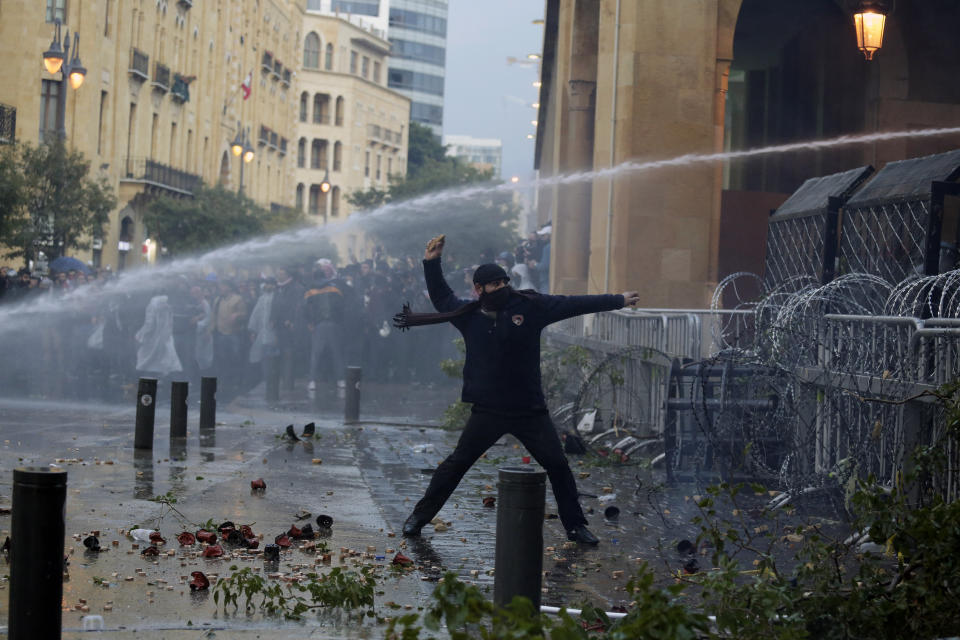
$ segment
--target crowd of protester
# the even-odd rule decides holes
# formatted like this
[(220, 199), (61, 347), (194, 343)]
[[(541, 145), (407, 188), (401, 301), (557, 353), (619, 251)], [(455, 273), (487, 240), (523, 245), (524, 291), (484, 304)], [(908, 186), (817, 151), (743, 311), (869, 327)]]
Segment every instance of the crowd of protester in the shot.
[[(37, 322), (19, 323), (2, 335), (10, 365), (1, 369), (3, 393), (16, 396), (117, 401), (135, 385), (137, 377), (190, 381), (193, 389), (202, 376), (218, 376), (218, 396), (225, 400), (251, 391), (263, 381), (266, 402), (278, 405), (285, 394), (299, 385), (311, 393), (334, 393), (343, 388), (346, 366), (362, 366), (364, 381), (433, 383), (445, 378), (438, 364), (444, 359), (457, 357), (452, 326), (402, 335), (391, 325), (392, 316), (407, 302), (415, 310), (431, 310), (418, 255), (389, 259), (378, 248), (374, 258), (338, 265), (325, 258), (262, 264), (255, 268), (211, 268), (188, 274), (159, 269), (148, 285), (109, 287), (118, 275), (106, 269), (81, 268), (43, 274), (0, 266), (0, 308), (27, 303), (18, 314), (36, 314)], [(449, 262), (445, 266), (448, 281), (460, 297), (473, 299), (472, 273), (477, 264), (497, 261), (511, 274), (513, 287), (544, 290), (549, 267), (549, 235), (531, 234), (513, 251), (484, 250), (465, 267)], [(48, 301), (41, 311), (32, 311), (29, 302)]]

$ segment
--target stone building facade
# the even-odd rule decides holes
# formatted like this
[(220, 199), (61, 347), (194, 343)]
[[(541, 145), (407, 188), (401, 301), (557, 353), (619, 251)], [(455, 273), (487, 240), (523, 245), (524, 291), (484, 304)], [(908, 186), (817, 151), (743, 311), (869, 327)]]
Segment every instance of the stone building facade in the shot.
[[(960, 120), (960, 84), (948, 81), (960, 71), (960, 60), (952, 52), (952, 39), (960, 24), (960, 6), (956, 2), (900, 0), (888, 19), (883, 48), (869, 62), (858, 49), (851, 12), (856, 0), (807, 0), (801, 8), (787, 0), (547, 0), (536, 157), (541, 177), (608, 168), (630, 160), (654, 160), (875, 132), (956, 125)], [(681, 308), (706, 306), (717, 281), (736, 269), (762, 270), (765, 222), (770, 211), (808, 178), (868, 164), (879, 168), (887, 162), (960, 147), (959, 139), (940, 137), (768, 156), (744, 162), (706, 162), (543, 187), (538, 195), (538, 223), (553, 222), (551, 286), (558, 294), (639, 289), (643, 306)]]
[[(292, 151), (295, 162), (295, 206), (306, 213), (309, 218), (321, 224), (342, 221), (350, 215), (352, 208), (345, 198), (348, 194), (374, 187), (386, 189), (390, 174), (405, 174), (409, 128), (410, 99), (387, 87), (387, 62), (390, 46), (379, 31), (363, 27), (347, 18), (308, 12), (304, 16), (298, 92), (296, 143)], [(358, 251), (358, 237), (345, 239), (347, 251)], [(330, 184), (330, 191), (324, 194), (321, 188), (325, 178)]]
[[(240, 127), (249, 130), (256, 157), (244, 168), (244, 192), (264, 207), (294, 205), (294, 146), (297, 108), (296, 71), (300, 55), (302, 0), (266, 0), (259, 2), (197, 2), (190, 0), (43, 0), (0, 4), (0, 102), (16, 110), (16, 140), (36, 143), (55, 133), (56, 78), (45, 71), (41, 58), (53, 39), (55, 18), (62, 21), (64, 31), (79, 33), (79, 54), (88, 74), (77, 91), (68, 88), (64, 118), (67, 144), (83, 152), (95, 173), (107, 177), (118, 197), (118, 209), (112, 213), (103, 237), (94, 240), (93, 255), (81, 257), (115, 269), (133, 266), (156, 258), (141, 216), (146, 205), (157, 194), (189, 197), (200, 181), (239, 188), (240, 161), (228, 150)], [(250, 96), (246, 100), (241, 85), (250, 74)]]

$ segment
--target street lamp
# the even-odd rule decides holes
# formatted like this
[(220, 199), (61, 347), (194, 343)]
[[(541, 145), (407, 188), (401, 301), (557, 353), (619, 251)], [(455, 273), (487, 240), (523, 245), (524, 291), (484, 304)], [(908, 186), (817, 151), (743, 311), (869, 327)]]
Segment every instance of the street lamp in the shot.
[[(320, 185), (320, 190), (325, 196), (331, 189), (331, 184), (329, 181), (329, 171), (326, 169), (324, 177)], [(328, 223), (327, 222), (327, 209), (326, 202), (324, 202), (324, 224)]]
[(863, 53), (868, 61), (873, 59), (874, 54), (882, 47), (886, 19), (892, 10), (884, 0), (860, 0), (854, 14), (854, 21), (858, 47)]
[(78, 54), (79, 44), (79, 34), (75, 32), (73, 40), (74, 57), (70, 58), (70, 35), (68, 30), (61, 41), (61, 21), (56, 18), (54, 37), (48, 50), (43, 53), (43, 60), (46, 70), (52, 75), (61, 72), (60, 86), (57, 109), (57, 135), (62, 139), (66, 138), (65, 121), (66, 97), (66, 87), (68, 80), (70, 85), (74, 90), (78, 90), (84, 81), (87, 70), (82, 65)]
[(238, 121), (237, 133), (231, 144), (231, 153), (237, 157), (243, 157), (240, 166), (239, 186), (238, 193), (243, 195), (244, 165), (252, 161), (254, 157), (254, 150), (250, 143), (248, 134), (249, 132), (249, 126), (245, 130)]

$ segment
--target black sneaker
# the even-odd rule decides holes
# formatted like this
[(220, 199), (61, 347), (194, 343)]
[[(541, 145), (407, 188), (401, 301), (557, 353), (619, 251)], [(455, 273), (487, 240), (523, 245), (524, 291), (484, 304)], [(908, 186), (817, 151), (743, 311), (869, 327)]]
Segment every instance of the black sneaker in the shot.
[(293, 441), (298, 441), (299, 439), (295, 433), (294, 428), (292, 424), (291, 424), (286, 427), (285, 432), (285, 436)]
[(581, 524), (574, 528), (567, 531), (567, 536), (568, 540), (582, 544), (595, 545), (599, 544), (599, 540), (586, 526)]
[(405, 537), (413, 537), (420, 536), (421, 530), (426, 523), (417, 518), (416, 514), (411, 514), (404, 523), (402, 531), (402, 535)]
[(304, 430), (300, 437), (312, 437), (315, 433), (315, 422), (310, 422), (304, 426)]

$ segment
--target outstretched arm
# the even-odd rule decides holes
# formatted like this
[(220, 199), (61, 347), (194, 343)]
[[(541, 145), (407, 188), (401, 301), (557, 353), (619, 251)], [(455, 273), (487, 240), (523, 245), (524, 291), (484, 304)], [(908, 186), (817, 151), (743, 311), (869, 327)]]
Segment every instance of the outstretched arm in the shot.
[(537, 298), (546, 306), (546, 325), (568, 318), (596, 312), (613, 310), (635, 305), (639, 299), (638, 293), (634, 291), (629, 291), (622, 294), (584, 295), (574, 296), (544, 295)]

